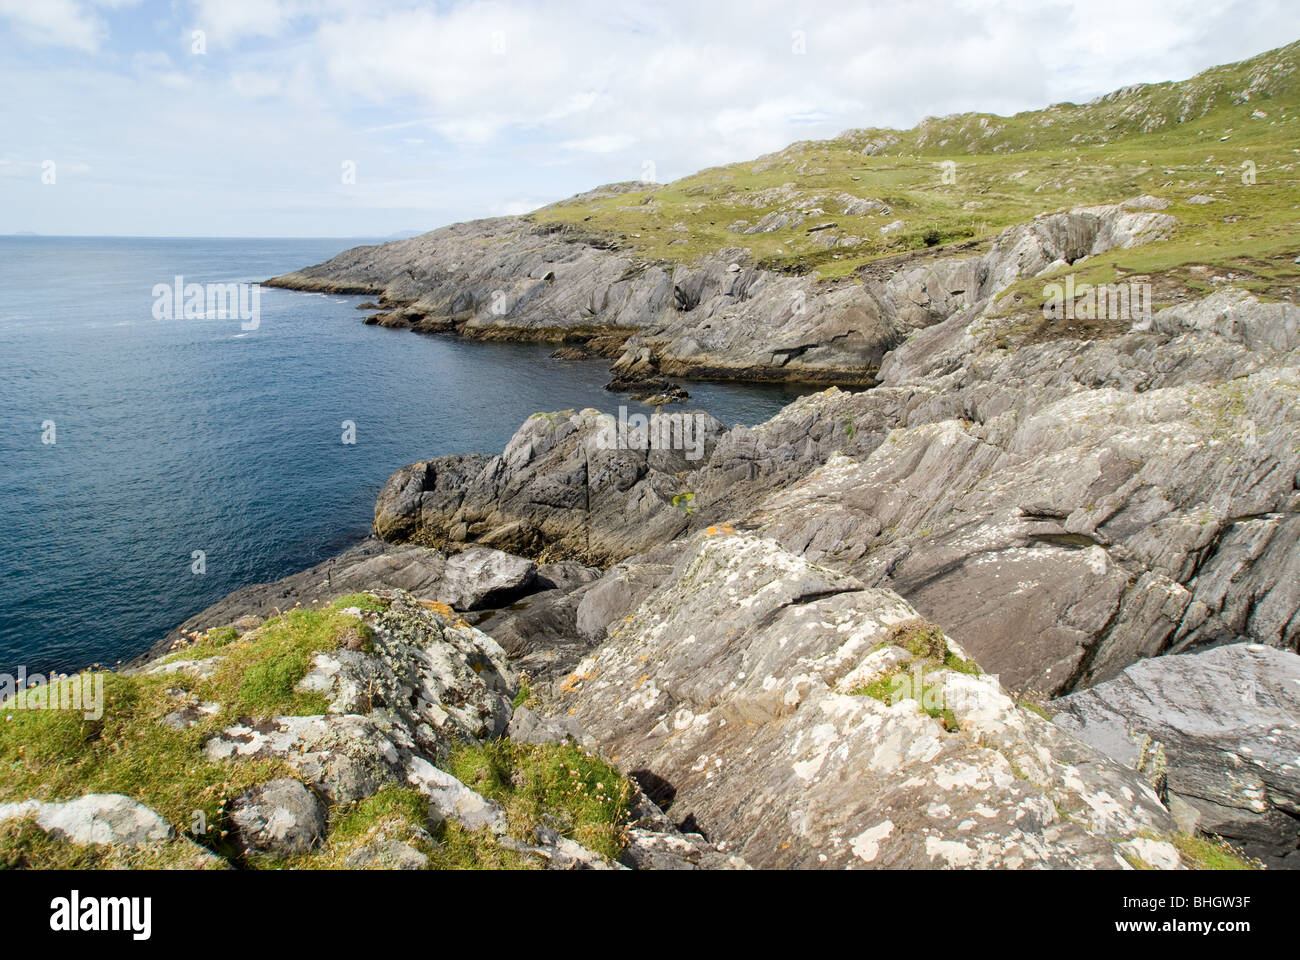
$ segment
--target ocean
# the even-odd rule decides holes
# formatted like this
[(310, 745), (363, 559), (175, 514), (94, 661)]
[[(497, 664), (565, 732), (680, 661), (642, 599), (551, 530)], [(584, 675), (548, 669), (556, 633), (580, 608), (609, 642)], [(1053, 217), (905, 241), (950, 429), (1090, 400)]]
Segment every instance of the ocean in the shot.
[[(392, 471), (412, 461), (455, 452), (498, 453), (521, 423), (534, 412), (587, 407), (649, 411), (601, 388), (609, 378), (607, 361), (552, 361), (552, 346), (484, 343), (365, 326), (357, 306), (367, 298), (261, 289), (256, 328), (236, 317), (181, 319), (182, 311), (158, 310), (157, 285), (255, 282), (331, 257), (366, 240), (311, 239), (0, 238), (0, 673), (70, 671), (94, 664), (112, 666), (140, 655), (184, 619), (241, 586), (276, 579), (335, 554), (368, 534), (375, 496)], [(762, 423), (803, 391), (796, 387), (691, 383), (689, 409), (705, 409), (727, 423)]]

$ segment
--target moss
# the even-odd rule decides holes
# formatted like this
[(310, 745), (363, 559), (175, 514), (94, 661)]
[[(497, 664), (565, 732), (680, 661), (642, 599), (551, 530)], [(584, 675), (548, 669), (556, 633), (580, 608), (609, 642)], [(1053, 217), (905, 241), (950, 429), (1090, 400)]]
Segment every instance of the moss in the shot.
[(877, 645), (875, 651), (898, 646), (914, 658), (910, 664), (887, 671), (851, 693), (872, 697), (888, 704), (905, 699), (915, 700), (924, 713), (941, 721), (948, 731), (954, 732), (960, 729), (956, 717), (944, 704), (942, 670), (977, 675), (981, 672), (977, 664), (958, 655), (938, 627), (922, 619), (915, 619), (895, 626), (884, 641)]
[(1134, 869), (1142, 871), (1150, 871), (1156, 869), (1139, 856), (1131, 851), (1126, 849), (1121, 851), (1121, 855)]
[(877, 645), (876, 650), (893, 646), (900, 647), (915, 657), (956, 672), (978, 675), (981, 671), (978, 664), (959, 655), (953, 650), (942, 630), (933, 624), (921, 619), (916, 619), (894, 627), (885, 641)]
[(1040, 703), (1036, 701), (1028, 699), (1023, 699), (1019, 701), (1018, 706), (1031, 712), (1049, 722), (1053, 721), (1053, 713)]
[(513, 707), (518, 708), (529, 704), (532, 699), (532, 690), (530, 684), (526, 675), (521, 675), (519, 689), (512, 702)]
[(545, 824), (587, 848), (615, 860), (625, 846), (625, 834), (632, 788), (626, 778), (604, 761), (573, 745), (528, 745), (500, 739), (479, 745), (466, 745), (452, 751), (447, 770), (472, 789), (502, 805), (512, 836), (531, 843), (536, 826)]

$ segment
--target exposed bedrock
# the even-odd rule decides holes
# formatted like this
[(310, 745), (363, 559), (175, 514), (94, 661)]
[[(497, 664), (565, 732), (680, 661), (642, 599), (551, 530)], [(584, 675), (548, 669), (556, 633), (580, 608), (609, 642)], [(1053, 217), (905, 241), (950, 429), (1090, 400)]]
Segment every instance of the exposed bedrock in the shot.
[(547, 560), (572, 558), (604, 567), (723, 521), (773, 539), (787, 550), (896, 592), (946, 629), (1012, 689), (1053, 696), (1114, 676), (1136, 659), (1211, 643), (1248, 641), (1291, 650), (1300, 645), (1300, 339), (1294, 308), (1225, 291), (1196, 303), (1169, 308), (1109, 339), (1057, 339), (1009, 350), (997, 347), (998, 316), (973, 310), (926, 330), (887, 358), (879, 387), (853, 394), (835, 390), (801, 398), (764, 425), (726, 430), (706, 416), (695, 421), (698, 459), (653, 443), (681, 419), (663, 421), (610, 450), (610, 418), (594, 411), (533, 417), (499, 457), (442, 458), (405, 467), (391, 478), (376, 504), (375, 530), (382, 537), (454, 550), (479, 544)]
[[(1123, 845), (1143, 834), (1169, 834), (1174, 822), (1142, 778), (1014, 703), (990, 675), (945, 667), (945, 661), (964, 664), (961, 649), (940, 634), (933, 664), (899, 647), (901, 632), (918, 623), (917, 613), (897, 596), (785, 551), (770, 540), (720, 530), (692, 537), (665, 579), (553, 693), (553, 713), (579, 722), (605, 755), (616, 757), (669, 816), (756, 867), (1124, 867)], [(888, 703), (865, 692), (874, 681), (914, 667), (941, 696), (945, 710), (926, 712), (921, 694)]]
[(886, 353), (912, 333), (985, 299), (1017, 279), (1081, 257), (1164, 237), (1175, 221), (1169, 215), (1146, 211), (1143, 197), (1121, 204), (1050, 214), (1003, 231), (983, 254), (966, 258), (908, 254), (858, 280), (823, 281), (761, 269), (741, 250), (722, 250), (692, 265), (643, 261), (619, 249), (606, 238), (516, 217), (481, 220), (442, 228), (416, 238), (349, 250), (325, 263), (275, 278), (267, 283), (291, 289), (378, 295), (385, 310), (370, 321), (425, 332), (454, 332), (477, 338), (582, 342), (615, 359), (613, 371), (623, 377), (663, 375), (701, 378), (809, 382), (847, 385), (872, 383)]
[(1168, 802), (1182, 829), (1224, 836), (1248, 855), (1271, 867), (1300, 868), (1300, 655), (1256, 645), (1234, 644), (1195, 654), (1160, 657), (1133, 664), (1118, 677), (1052, 703), (1056, 725), (1152, 780), (1167, 796)]

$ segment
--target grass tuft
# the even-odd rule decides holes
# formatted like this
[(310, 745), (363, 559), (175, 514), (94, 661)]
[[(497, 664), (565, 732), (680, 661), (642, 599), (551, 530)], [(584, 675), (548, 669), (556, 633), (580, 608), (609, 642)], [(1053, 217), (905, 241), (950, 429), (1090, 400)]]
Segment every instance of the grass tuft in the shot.
[(500, 740), (457, 748), (452, 754), (447, 770), (472, 789), (503, 805), (512, 836), (532, 843), (535, 827), (545, 824), (587, 848), (615, 860), (623, 850), (632, 788), (626, 778), (609, 764), (573, 745), (532, 745)]

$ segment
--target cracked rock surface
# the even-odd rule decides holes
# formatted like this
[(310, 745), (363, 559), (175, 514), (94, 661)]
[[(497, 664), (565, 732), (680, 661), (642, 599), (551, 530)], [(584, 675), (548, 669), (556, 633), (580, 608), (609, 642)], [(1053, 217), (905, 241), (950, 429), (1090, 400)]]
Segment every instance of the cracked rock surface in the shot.
[(1146, 831), (1170, 832), (1174, 821), (1142, 778), (1014, 703), (991, 676), (937, 669), (955, 728), (921, 710), (916, 697), (889, 704), (854, 691), (885, 671), (892, 629), (918, 621), (917, 613), (900, 598), (783, 550), (771, 540), (721, 532), (699, 537), (684, 551), (672, 574), (558, 689), (555, 714), (574, 716), (607, 754), (617, 759), (676, 823), (695, 827), (722, 850), (738, 854), (755, 867), (969, 867), (976, 866), (1123, 867), (1112, 845)]

